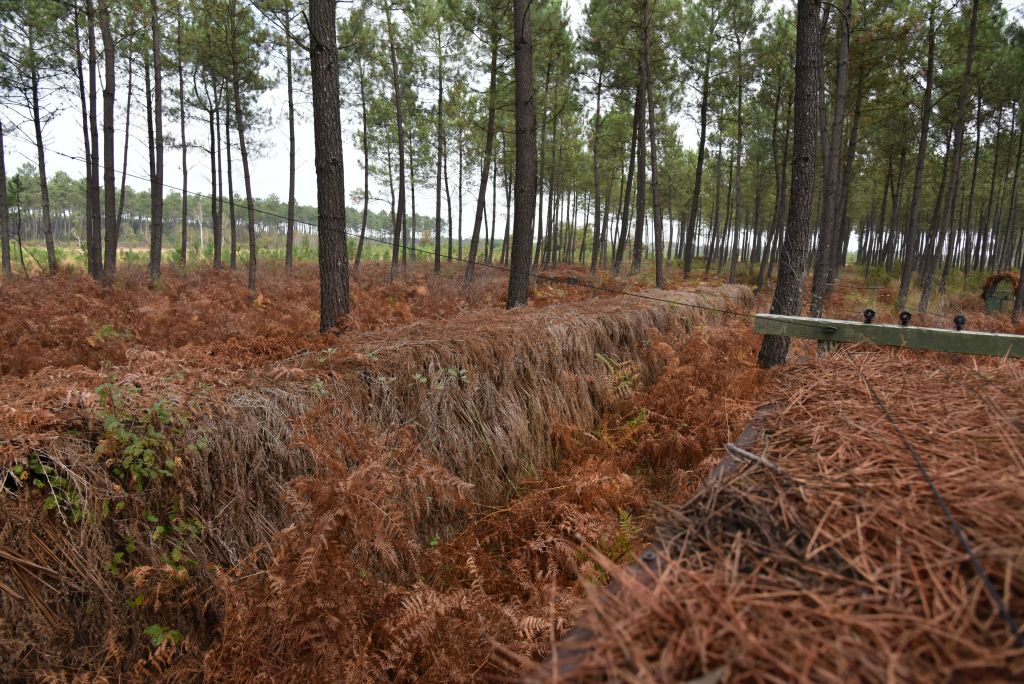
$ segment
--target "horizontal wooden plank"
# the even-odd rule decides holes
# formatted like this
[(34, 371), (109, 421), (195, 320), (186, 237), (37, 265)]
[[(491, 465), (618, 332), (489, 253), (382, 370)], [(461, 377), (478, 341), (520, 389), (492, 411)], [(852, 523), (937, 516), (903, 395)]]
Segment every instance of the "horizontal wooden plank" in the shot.
[(758, 314), (755, 320), (755, 331), (761, 334), (850, 343), (868, 341), (880, 345), (969, 354), (1020, 358), (1024, 358), (1024, 336), (1006, 334), (894, 325), (869, 324), (851, 321), (765, 314)]

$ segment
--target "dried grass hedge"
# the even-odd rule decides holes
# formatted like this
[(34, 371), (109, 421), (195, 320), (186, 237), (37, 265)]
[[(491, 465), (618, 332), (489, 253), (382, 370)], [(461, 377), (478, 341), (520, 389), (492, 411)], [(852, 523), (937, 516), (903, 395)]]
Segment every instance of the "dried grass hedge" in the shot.
[[(473, 612), (492, 575), (472, 581), (474, 557), (488, 558), (510, 544), (525, 581), (561, 577), (548, 595), (570, 609), (567, 593), (557, 588), (578, 553), (560, 540), (579, 531), (591, 540), (617, 535), (616, 529), (586, 516), (641, 503), (636, 487), (613, 466), (592, 464), (538, 495), (557, 459), (556, 438), (566, 425), (590, 430), (614, 400), (624, 372), (635, 375), (637, 385), (652, 381), (670, 362), (653, 350), (655, 338), (671, 334), (684, 341), (689, 330), (718, 317), (686, 304), (731, 309), (750, 301), (749, 289), (728, 287), (664, 294), (679, 305), (615, 297), (513, 312), (468, 312), (442, 321), (421, 323), (246, 354), (243, 340), (212, 341), (174, 353), (128, 345), (120, 364), (106, 369), (49, 368), (6, 379), (0, 389), (0, 455), (5, 491), (0, 496), (0, 662), (11, 676), (56, 677), (87, 672), (134, 679), (210, 677), (244, 679), (247, 664), (296, 679), (331, 655), (354, 674), (375, 671), (392, 678), (471, 676), (490, 661), (481, 647), (435, 661), (424, 660), (445, 634), (445, 615), (454, 616), (468, 639), (502, 632), (508, 642), (549, 643), (542, 628), (553, 620), (535, 596), (518, 600), (530, 609), (516, 609), (515, 583), (489, 609)], [(460, 533), (516, 498), (536, 519), (515, 532), (494, 528), (488, 542)], [(292, 619), (315, 630), (297, 634), (284, 653), (270, 646)], [(454, 543), (466, 553), (457, 561), (423, 551)], [(380, 631), (373, 621), (403, 619), (406, 629)], [(254, 623), (253, 600), (277, 610)], [(339, 650), (339, 635), (371, 639)], [(239, 358), (223, 361), (223, 348), (239, 350)]]
[(752, 450), (772, 465), (746, 463), (726, 479), (713, 480), (686, 504), (661, 515), (651, 552), (628, 571), (607, 566), (617, 580), (615, 590), (596, 592), (583, 623), (536, 676), (547, 680), (656, 682), (709, 681), (792, 682), (1021, 681), (1024, 676), (1024, 651), (997, 612), (916, 465), (868, 393), (871, 383), (925, 464), (1014, 616), (1024, 615), (1024, 405), (1024, 365), (1017, 361), (983, 361), (889, 350), (838, 354), (783, 372), (764, 436)]

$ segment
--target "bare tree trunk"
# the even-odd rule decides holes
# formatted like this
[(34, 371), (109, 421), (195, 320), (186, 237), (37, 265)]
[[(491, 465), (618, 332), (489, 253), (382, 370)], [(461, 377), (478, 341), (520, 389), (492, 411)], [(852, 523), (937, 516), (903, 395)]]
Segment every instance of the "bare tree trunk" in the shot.
[(231, 108), (227, 107), (225, 114), (225, 140), (228, 189), (228, 201), (230, 244), (229, 266), (233, 270), (237, 268), (237, 232), (236, 209), (234, 200), (232, 150), (231, 137)]
[(346, 218), (343, 159), (342, 155), (343, 145), (340, 115), (338, 52), (336, 29), (336, 5), (334, 0), (310, 0), (308, 12), (315, 144), (315, 162), (317, 177), (319, 260), (320, 276), (320, 332), (337, 328), (340, 317), (349, 313), (348, 261), (345, 224)]
[[(974, 57), (979, 0), (973, 0), (968, 37), (966, 58), (961, 89), (958, 95), (952, 156), (952, 164), (949, 187), (945, 199), (942, 222), (939, 233), (940, 237), (949, 231), (950, 223), (958, 194), (962, 157), (964, 133), (967, 115), (966, 110), (969, 97), (970, 76)], [(930, 298), (934, 272), (938, 254), (927, 265), (918, 311), (927, 311)], [(937, 253), (941, 248), (941, 241), (935, 245)]]
[(661, 200), (659, 190), (659, 175), (657, 151), (657, 128), (653, 93), (651, 59), (651, 13), (650, 0), (644, 0), (643, 34), (645, 43), (643, 52), (644, 66), (644, 81), (646, 85), (647, 95), (650, 140), (651, 170), (651, 185), (654, 225), (654, 243), (655, 255), (656, 287), (660, 289), (664, 288), (663, 219)]
[(163, 89), (162, 74), (161, 31), (157, 0), (150, 0), (154, 83), (154, 110), (153, 117), (155, 132), (153, 161), (151, 167), (151, 211), (152, 215), (150, 227), (151, 232), (149, 274), (151, 284), (155, 285), (159, 281), (162, 256), (163, 210), (163, 164), (164, 145), (163, 132), (163, 102), (162, 97)]
[(398, 184), (398, 203), (395, 218), (394, 235), (390, 278), (394, 279), (398, 272), (399, 254), (399, 241), (405, 226), (405, 211), (406, 201), (405, 178), (406, 173), (405, 164), (405, 134), (401, 101), (402, 95), (398, 67), (394, 26), (391, 14), (391, 5), (386, 7), (386, 18), (390, 59), (397, 132), (399, 177)]
[(289, 182), (286, 235), (286, 254), (285, 259), (287, 271), (291, 272), (293, 264), (293, 255), (295, 220), (296, 149), (295, 126), (295, 115), (293, 87), (292, 42), (290, 27), (291, 8), (289, 3), (284, 8), (284, 21), (286, 48), (286, 69), (289, 131)]
[[(128, 155), (130, 136), (131, 109), (133, 89), (133, 76), (132, 61), (129, 59), (128, 70), (127, 95), (124, 134), (124, 142), (122, 150), (121, 184), (120, 184), (117, 215), (117, 225), (121, 226), (123, 222), (126, 186)], [(153, 137), (152, 114), (152, 90), (150, 76), (148, 55), (144, 60), (148, 146), (150, 168), (152, 172)]]
[(115, 89), (115, 54), (110, 22), (110, 11), (106, 0), (100, 0), (98, 6), (98, 17), (103, 45), (105, 71), (103, 93), (103, 119), (104, 141), (103, 159), (104, 167), (104, 204), (105, 218), (104, 281), (109, 287), (112, 283), (116, 268), (119, 225), (115, 225), (116, 217), (116, 195), (114, 167), (114, 111)]
[(710, 53), (705, 58), (702, 80), (700, 111), (700, 128), (694, 186), (686, 235), (686, 244), (684, 254), (684, 276), (688, 276), (691, 272), (694, 253), (697, 219), (699, 208), (706, 151), (709, 89), (710, 77)]
[(915, 263), (918, 238), (918, 225), (924, 169), (927, 154), (929, 125), (932, 109), (932, 96), (935, 48), (935, 10), (934, 5), (929, 12), (928, 53), (925, 77), (925, 88), (921, 111), (921, 126), (908, 225), (905, 240), (905, 252), (902, 268), (901, 281), (896, 307), (902, 309), (906, 304)]
[[(183, 27), (184, 21), (181, 9), (182, 4), (179, 4), (177, 18), (177, 50), (178, 62), (177, 66), (178, 78), (179, 109), (182, 179), (181, 234), (181, 266), (184, 267), (187, 263), (188, 241), (188, 178), (186, 124), (186, 115), (184, 91), (184, 58), (182, 54), (183, 44)], [(230, 163), (229, 165), (229, 187), (230, 185)]]
[(736, 66), (737, 90), (737, 121), (735, 189), (735, 224), (733, 244), (730, 262), (729, 283), (735, 283), (737, 261), (738, 257), (737, 250), (737, 244), (740, 231), (746, 226), (740, 223), (740, 213), (742, 205), (742, 177), (743, 139), (743, 93), (745, 85), (742, 76), (743, 57), (742, 40), (738, 32), (735, 37), (737, 62)]
[[(210, 198), (211, 206), (210, 219), (214, 245), (213, 252), (214, 268), (219, 270), (222, 266), (222, 230), (217, 207), (218, 202), (217, 177), (217, 124), (215, 113), (218, 105), (214, 104), (214, 97), (210, 98), (210, 111), (208, 109), (210, 145), (210, 159), (211, 185)], [(232, 260), (232, 269), (235, 264)]]
[(0, 271), (5, 276), (12, 276), (10, 241), (9, 218), (7, 198), (7, 179), (4, 159), (5, 151), (3, 133), (3, 123), (0, 119)]
[[(593, 151), (594, 191), (593, 197), (594, 207), (594, 223), (590, 271), (591, 277), (596, 274), (599, 252), (599, 240), (601, 221), (600, 179), (599, 164), (599, 148), (601, 121), (601, 99), (604, 74), (599, 71), (596, 92), (596, 108), (594, 118), (594, 131), (592, 147)], [(581, 252), (581, 262), (583, 257)]]
[(437, 53), (438, 57), (437, 76), (437, 91), (438, 95), (436, 141), (436, 172), (435, 205), (434, 274), (440, 274), (441, 270), (442, 228), (441, 212), (442, 198), (442, 166), (444, 147), (443, 141), (444, 137), (444, 80), (443, 76), (444, 62), (444, 53), (439, 28), (438, 30)]
[(849, 68), (849, 23), (853, 0), (845, 0), (843, 10), (836, 15), (839, 28), (839, 54), (837, 68), (837, 82), (830, 141), (827, 150), (827, 162), (821, 200), (821, 223), (812, 286), (810, 314), (818, 318), (822, 315), (824, 300), (828, 297), (834, 277), (833, 256), (835, 245), (839, 238), (837, 207), (843, 125), (845, 118)]
[(646, 202), (647, 196), (646, 177), (646, 146), (643, 142), (644, 132), (646, 128), (646, 95), (647, 89), (642, 68), (636, 95), (638, 108), (640, 112), (638, 124), (637, 169), (636, 222), (635, 226), (630, 273), (634, 275), (638, 274), (640, 269), (643, 250), (643, 232), (646, 219)]
[(92, 223), (92, 180), (91, 151), (89, 133), (89, 121), (84, 73), (84, 61), (79, 30), (80, 12), (76, 6), (73, 14), (74, 26), (75, 71), (78, 84), (86, 174), (85, 211), (83, 217), (83, 223), (87, 264), (87, 272), (93, 276), (91, 257), (89, 253), (94, 227)]
[[(57, 266), (50, 209), (49, 195), (42, 134), (41, 113), (39, 101), (39, 80), (37, 68), (33, 65), (31, 72), (31, 102), (37, 152), (41, 205), (42, 209), (43, 232), (46, 246), (48, 271), (52, 275), (56, 273)], [(34, 50), (31, 41), (31, 32), (29, 32), (30, 40), (30, 50)], [(113, 191), (113, 182), (109, 191)], [(112, 158), (110, 162), (112, 168), (113, 164)]]
[(531, 0), (514, 0), (515, 110), (516, 132), (515, 181), (515, 223), (513, 233), (507, 308), (526, 306), (529, 290), (531, 248), (535, 207), (536, 141), (536, 122), (533, 81), (533, 44), (530, 11)]
[(103, 275), (103, 248), (101, 214), (99, 194), (100, 179), (99, 172), (99, 143), (97, 95), (97, 73), (98, 57), (96, 45), (96, 13), (92, 0), (86, 0), (86, 8), (88, 32), (89, 96), (89, 117), (91, 156), (89, 163), (91, 172), (88, 176), (88, 189), (91, 232), (87, 232), (87, 257), (89, 273), (98, 281)]
[(486, 194), (493, 152), (495, 132), (498, 57), (499, 39), (497, 33), (491, 33), (490, 80), (488, 94), (488, 105), (487, 124), (481, 169), (481, 177), (469, 254), (463, 283), (464, 287), (469, 285), (473, 280), (480, 235), (480, 229), (486, 206)]
[[(808, 242), (812, 231), (811, 216), (813, 202), (816, 158), (817, 98), (822, 58), (821, 45), (818, 39), (820, 6), (819, 0), (797, 0), (797, 33), (794, 132), (794, 152), (788, 224), (780, 256), (779, 280), (774, 294), (771, 313), (795, 316), (801, 312), (807, 260)], [(759, 364), (765, 368), (785, 363), (788, 353), (790, 338), (769, 335), (764, 338), (759, 355)]]
[[(239, 146), (243, 169), (243, 175), (246, 194), (248, 235), (249, 239), (249, 253), (247, 279), (247, 285), (250, 297), (255, 296), (256, 282), (257, 248), (255, 226), (255, 215), (247, 148), (245, 134), (245, 123), (241, 99), (241, 88), (238, 59), (237, 38), (233, 36), (231, 49), (232, 67), (233, 95), (236, 129), (238, 134)], [(341, 210), (344, 212), (344, 203)]]
[(638, 140), (642, 138), (642, 131), (640, 127), (640, 119), (642, 114), (641, 103), (638, 97), (634, 103), (633, 128), (630, 150), (629, 167), (626, 178), (625, 189), (621, 199), (618, 238), (613, 260), (613, 273), (618, 276), (625, 254), (626, 238), (628, 233), (629, 213), (631, 206), (631, 195), (635, 169)]
[(368, 117), (366, 95), (366, 76), (363, 64), (360, 60), (359, 69), (360, 98), (362, 125), (362, 141), (364, 180), (363, 191), (363, 204), (360, 233), (354, 263), (354, 269), (358, 272), (364, 245), (368, 214), (369, 192), (369, 179), (370, 175), (369, 160)]

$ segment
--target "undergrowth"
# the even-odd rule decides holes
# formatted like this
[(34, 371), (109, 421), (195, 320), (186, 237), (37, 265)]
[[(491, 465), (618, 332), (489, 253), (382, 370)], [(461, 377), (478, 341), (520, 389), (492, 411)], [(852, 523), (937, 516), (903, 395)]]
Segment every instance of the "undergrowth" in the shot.
[[(263, 574), (244, 564), (220, 579), (226, 602), (220, 642), (204, 657), (204, 674), (218, 680), (302, 681), (328, 673), (344, 681), (474, 681), (515, 676), (522, 661), (546, 656), (552, 644), (573, 626), (585, 589), (607, 582), (604, 561), (628, 562), (643, 549), (648, 513), (659, 502), (670, 503), (688, 495), (717, 447), (743, 427), (759, 392), (752, 337), (731, 326), (662, 338), (649, 349), (664, 369), (653, 387), (628, 387), (613, 382), (616, 404), (593, 431), (564, 426), (559, 431), (561, 466), (521, 483), (521, 496), (493, 510), (471, 504), (469, 487), (422, 453), (411, 430), (390, 442), (378, 435), (360, 432), (332, 433), (313, 414), (303, 421), (301, 442), (314, 451), (325, 473), (296, 481), (289, 501), (297, 522), (275, 538), (272, 566)], [(614, 377), (631, 378), (636, 372), (608, 358)]]

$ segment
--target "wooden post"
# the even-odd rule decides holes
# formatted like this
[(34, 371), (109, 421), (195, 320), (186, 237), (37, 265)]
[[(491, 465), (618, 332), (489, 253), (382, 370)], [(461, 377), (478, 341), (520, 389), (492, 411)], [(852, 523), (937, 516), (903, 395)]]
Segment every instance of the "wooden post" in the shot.
[(1024, 358), (1024, 336), (1006, 334), (891, 325), (868, 324), (850, 321), (766, 314), (758, 314), (755, 320), (755, 331), (761, 334), (813, 339), (829, 342), (857, 343), (866, 341), (881, 345), (957, 353), (1018, 358)]

